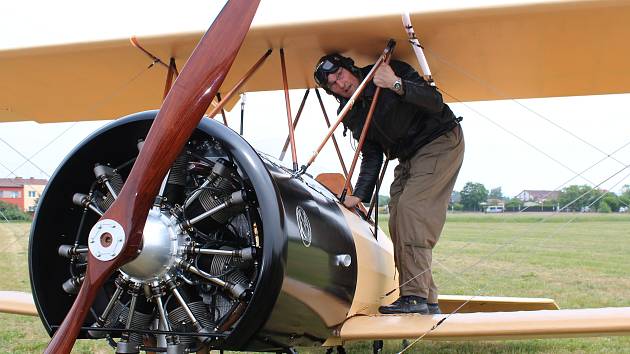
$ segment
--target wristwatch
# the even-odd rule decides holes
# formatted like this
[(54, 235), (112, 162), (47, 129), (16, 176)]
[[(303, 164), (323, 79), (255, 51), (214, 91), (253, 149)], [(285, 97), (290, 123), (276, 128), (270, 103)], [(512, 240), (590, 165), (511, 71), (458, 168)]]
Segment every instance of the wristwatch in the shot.
[(397, 79), (392, 86), (392, 90), (396, 92), (397, 94), (402, 95), (403, 93), (403, 87), (401, 79)]

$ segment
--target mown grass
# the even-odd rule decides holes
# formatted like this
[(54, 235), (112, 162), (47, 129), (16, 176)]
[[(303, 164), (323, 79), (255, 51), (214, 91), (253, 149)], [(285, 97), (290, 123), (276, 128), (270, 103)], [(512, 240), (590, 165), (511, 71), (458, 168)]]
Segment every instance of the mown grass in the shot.
[[(31, 291), (28, 271), (27, 258), (28, 242), (30, 223), (16, 222), (0, 223), (0, 290)], [(38, 317), (21, 316), (9, 314), (0, 314), (0, 353), (42, 353), (50, 339)], [(77, 353), (114, 353), (105, 341), (79, 341), (72, 352)]]
[[(630, 215), (562, 214), (555, 216), (549, 213), (505, 214), (496, 215), (472, 214), (450, 214), (441, 239), (434, 252), (434, 274), (443, 294), (543, 297), (554, 298), (561, 308), (585, 308), (615, 306), (630, 306), (630, 278), (627, 274), (630, 267)], [(592, 338), (529, 340), (492, 342), (438, 342), (422, 341), (407, 352), (414, 353), (620, 353), (630, 353), (630, 337), (602, 337)], [(13, 290), (30, 291), (27, 266), (28, 223), (0, 223), (0, 270), (3, 275), (0, 279), (0, 290)], [(1, 314), (0, 319), (0, 353), (37, 353), (42, 351), (49, 339), (38, 318)], [(75, 348), (75, 353), (113, 352), (104, 341), (80, 341)], [(350, 353), (371, 353), (371, 342), (348, 343), (345, 349)], [(401, 341), (385, 341), (385, 353), (398, 352), (401, 348)], [(299, 350), (309, 353), (324, 353), (320, 347)], [(380, 218), (381, 229), (387, 230), (387, 216)]]

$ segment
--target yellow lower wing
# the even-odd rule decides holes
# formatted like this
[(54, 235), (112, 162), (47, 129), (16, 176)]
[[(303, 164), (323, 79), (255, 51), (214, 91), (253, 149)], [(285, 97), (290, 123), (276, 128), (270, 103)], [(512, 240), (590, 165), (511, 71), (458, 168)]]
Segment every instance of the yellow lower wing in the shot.
[(13, 291), (0, 291), (0, 313), (10, 313), (24, 315), (37, 316), (38, 314), (34, 302), (32, 295), (29, 293)]
[[(617, 335), (630, 335), (630, 307), (616, 308), (582, 309), (572, 310), (552, 310), (505, 312), (459, 313), (451, 315), (359, 315), (348, 319), (339, 330), (339, 336), (342, 341), (352, 340), (417, 338), (426, 333), (425, 339), (436, 340), (486, 340), (557, 337), (571, 337)], [(429, 330), (445, 317), (449, 317), (433, 331)]]

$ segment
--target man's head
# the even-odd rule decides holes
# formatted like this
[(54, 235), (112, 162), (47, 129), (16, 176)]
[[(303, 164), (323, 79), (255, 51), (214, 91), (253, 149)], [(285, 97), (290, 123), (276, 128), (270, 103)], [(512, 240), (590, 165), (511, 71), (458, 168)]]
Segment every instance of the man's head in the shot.
[(351, 58), (345, 57), (336, 53), (323, 56), (319, 61), (315, 68), (314, 75), (315, 82), (321, 87), (325, 89), (327, 93), (332, 94), (339, 97), (348, 98), (352, 95), (359, 85), (359, 80), (356, 75), (357, 70), (354, 66), (354, 62)]

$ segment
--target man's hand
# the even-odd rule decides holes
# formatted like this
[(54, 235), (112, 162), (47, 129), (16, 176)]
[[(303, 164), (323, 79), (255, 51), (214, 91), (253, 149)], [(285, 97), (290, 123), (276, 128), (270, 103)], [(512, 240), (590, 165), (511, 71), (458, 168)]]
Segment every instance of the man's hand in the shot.
[(343, 203), (346, 208), (351, 209), (352, 209), (358, 205), (361, 201), (361, 199), (355, 196), (353, 196), (349, 195), (351, 196), (346, 196)]
[(391, 89), (396, 80), (400, 79), (393, 71), (389, 64), (384, 63), (379, 66), (374, 75), (373, 81), (376, 86), (383, 88)]

